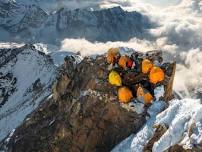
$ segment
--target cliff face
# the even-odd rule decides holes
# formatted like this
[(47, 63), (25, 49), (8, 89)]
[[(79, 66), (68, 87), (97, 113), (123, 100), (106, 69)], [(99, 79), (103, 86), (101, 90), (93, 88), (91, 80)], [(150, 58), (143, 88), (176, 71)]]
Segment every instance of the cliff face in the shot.
[(85, 58), (80, 64), (76, 65), (74, 63), (74, 58), (70, 57), (66, 58), (66, 62), (61, 69), (59, 77), (53, 88), (53, 97), (50, 98), (33, 113), (29, 115), (22, 125), (17, 129), (12, 137), (4, 142), (8, 147), (7, 151), (19, 152), (24, 151), (28, 152), (31, 151), (72, 151), (70, 152), (84, 151), (88, 152), (93, 151), (109, 151), (117, 144), (132, 133), (138, 131), (145, 121), (145, 112), (139, 115), (132, 110), (123, 107), (118, 101), (116, 95), (116, 89), (109, 84), (107, 80), (108, 74), (107, 65), (105, 61), (105, 57), (102, 56), (95, 59), (89, 58)]

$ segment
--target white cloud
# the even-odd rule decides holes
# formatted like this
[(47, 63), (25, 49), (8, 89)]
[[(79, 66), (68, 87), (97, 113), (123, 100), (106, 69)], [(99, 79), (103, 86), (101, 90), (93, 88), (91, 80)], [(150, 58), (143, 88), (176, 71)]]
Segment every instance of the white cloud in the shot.
[(189, 50), (191, 51), (181, 53), (181, 59), (185, 62), (183, 63), (179, 63), (177, 67), (177, 73), (175, 79), (175, 89), (179, 91), (185, 91), (186, 95), (190, 95), (189, 94), (187, 90), (191, 90), (194, 94), (194, 91), (199, 89), (202, 88), (202, 51), (198, 49), (192, 49), (194, 50)]
[(61, 48), (63, 50), (68, 50), (76, 53), (79, 52), (80, 52), (82, 56), (95, 55), (102, 54), (106, 52), (109, 48), (116, 47), (124, 47), (133, 48), (137, 50), (143, 51), (147, 51), (152, 49), (156, 49), (155, 45), (150, 42), (145, 40), (141, 40), (134, 38), (127, 42), (116, 41), (118, 42), (109, 42), (105, 43), (99, 42), (92, 43), (94, 42), (90, 42), (84, 39), (66, 39), (62, 41)]

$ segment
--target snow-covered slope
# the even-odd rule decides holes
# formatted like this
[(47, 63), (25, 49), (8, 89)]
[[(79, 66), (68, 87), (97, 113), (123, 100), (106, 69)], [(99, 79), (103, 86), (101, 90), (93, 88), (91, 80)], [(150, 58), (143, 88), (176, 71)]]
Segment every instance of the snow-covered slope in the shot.
[[(13, 1), (8, 1), (0, 0), (0, 30), (6, 35), (10, 34), (10, 40), (14, 41), (29, 42), (39, 42), (54, 43), (58, 43), (65, 38), (85, 38), (91, 41), (105, 41), (128, 40), (133, 37), (143, 38), (144, 31), (150, 27), (150, 22), (148, 18), (137, 12), (127, 12), (119, 7), (112, 8), (101, 10), (94, 11), (86, 9), (82, 9), (70, 10), (67, 8), (63, 8), (51, 13), (47, 13), (42, 8), (41, 10), (40, 5), (27, 5)], [(0, 36), (0, 41), (5, 41), (5, 37)]]
[(30, 113), (33, 109), (37, 107), (40, 102), (46, 97), (50, 95), (51, 91), (51, 87), (52, 83), (55, 78), (56, 74), (56, 67), (50, 57), (39, 51), (32, 45), (27, 45), (16, 47), (14, 45), (10, 48), (8, 47), (0, 48), (0, 140), (2, 140), (5, 136), (22, 122), (26, 115)]
[(161, 101), (156, 101), (148, 110), (149, 115), (150, 113), (151, 118), (148, 119), (147, 122), (144, 126), (136, 135), (134, 134), (133, 134), (123, 141), (112, 150), (112, 152), (132, 152), (130, 151), (138, 152), (142, 152), (144, 147), (144, 146), (147, 142), (152, 136), (154, 133), (154, 131), (152, 127), (154, 123), (156, 116), (156, 115), (164, 109), (166, 105), (165, 102)]
[[(200, 100), (194, 99), (183, 99), (181, 100), (174, 100), (170, 101), (169, 106), (167, 109), (157, 115), (155, 114), (149, 119), (145, 125), (136, 135), (132, 135), (125, 140), (116, 147), (114, 149), (112, 152), (120, 152), (124, 151), (133, 152), (141, 152), (146, 144), (151, 139), (154, 134), (155, 130), (152, 126), (164, 125), (168, 126), (167, 131), (161, 136), (159, 140), (154, 143), (152, 150), (152, 152), (163, 152), (168, 149), (172, 146), (177, 145), (177, 144), (181, 146), (185, 149), (191, 149), (194, 147), (202, 150), (201, 148), (202, 136), (202, 105)], [(156, 103), (150, 107), (156, 107), (158, 110), (161, 106)]]
[(168, 149), (168, 148), (177, 144), (181, 145), (186, 149), (191, 149), (196, 146), (196, 147), (200, 147), (202, 140), (202, 105), (200, 101), (201, 100), (186, 99), (182, 99), (184, 100), (175, 100), (171, 101), (169, 107), (164, 111), (157, 116), (157, 120), (155, 121), (155, 125), (164, 124), (165, 124), (170, 127), (168, 129), (154, 145), (152, 151), (155, 152), (162, 152)]

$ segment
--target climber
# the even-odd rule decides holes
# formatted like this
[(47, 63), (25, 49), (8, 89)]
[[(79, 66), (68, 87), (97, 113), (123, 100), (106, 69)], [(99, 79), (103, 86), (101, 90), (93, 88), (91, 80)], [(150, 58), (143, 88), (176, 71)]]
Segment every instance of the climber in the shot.
[(154, 84), (158, 84), (156, 83), (163, 81), (165, 77), (165, 73), (164, 72), (160, 67), (155, 66), (151, 68), (149, 75), (149, 79), (150, 83)]
[(143, 59), (142, 64), (142, 68), (141, 66), (142, 70), (142, 73), (146, 74), (149, 73), (149, 72), (153, 66), (153, 64), (150, 60), (146, 59)]
[(147, 105), (152, 103), (153, 97), (148, 90), (144, 88), (140, 85), (139, 85), (136, 93), (137, 99), (142, 102), (146, 104)]
[(119, 102), (123, 103), (127, 103), (130, 102), (130, 101), (133, 97), (132, 93), (130, 89), (126, 87), (122, 87), (118, 89), (118, 94)]
[(122, 80), (120, 75), (115, 71), (111, 71), (109, 75), (109, 83), (116, 86), (121, 86), (122, 84)]
[(111, 48), (108, 50), (107, 57), (107, 61), (110, 65), (111, 64), (118, 62), (118, 59), (120, 55), (119, 52), (119, 48)]

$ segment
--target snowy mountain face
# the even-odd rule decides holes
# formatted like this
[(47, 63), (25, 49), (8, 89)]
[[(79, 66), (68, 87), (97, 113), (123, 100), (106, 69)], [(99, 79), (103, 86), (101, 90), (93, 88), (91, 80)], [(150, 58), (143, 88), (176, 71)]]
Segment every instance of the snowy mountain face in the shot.
[[(16, 36), (15, 39), (19, 39), (20, 37), (24, 37), (25, 39), (31, 37), (32, 40), (32, 33), (34, 30), (35, 29), (40, 28), (48, 16), (42, 9), (37, 6), (33, 5), (31, 6), (21, 5), (14, 2), (1, 2), (0, 0), (0, 11), (1, 9), (0, 18), (0, 27), (9, 33), (11, 33), (12, 36)], [(4, 36), (0, 39), (4, 40)], [(19, 37), (18, 35), (19, 33)]]
[(0, 3), (0, 20), (1, 20), (0, 24), (3, 28), (5, 26), (9, 27), (18, 23), (22, 19), (25, 14), (25, 7), (22, 5), (17, 4), (17, 3), (10, 1), (5, 1), (1, 0)]
[(18, 3), (26, 5), (36, 5), (41, 7), (44, 11), (48, 12), (52, 12), (60, 9), (65, 7), (71, 10), (73, 10), (78, 8), (87, 9), (85, 8), (89, 9), (89, 7), (94, 9), (98, 9), (100, 8), (99, 5), (102, 0), (85, 0), (28, 0), (14, 0)]
[(99, 41), (106, 41), (127, 40), (135, 36), (137, 37), (141, 37), (144, 29), (149, 25), (144, 23), (143, 17), (140, 13), (134, 12), (124, 12), (120, 7), (116, 7), (111, 9), (96, 11), (92, 11), (80, 10), (78, 9), (74, 11), (70, 11), (63, 9), (61, 10), (56, 14), (58, 19), (57, 26), (58, 32), (61, 34), (70, 38), (77, 38), (84, 37), (89, 40), (94, 41), (94, 40)]
[[(188, 151), (192, 152), (202, 151), (201, 145), (202, 137), (202, 125), (201, 121), (202, 117), (201, 113), (202, 107), (200, 100), (189, 99), (175, 100), (170, 101), (168, 108), (162, 111), (162, 107), (163, 107), (161, 102), (157, 102), (152, 105), (149, 110), (151, 113), (151, 118), (147, 120), (144, 127), (136, 134), (133, 134), (113, 149), (112, 152), (137, 152), (144, 151), (147, 144), (151, 140), (154, 135), (155, 137), (155, 142), (151, 145), (149, 145), (150, 151), (155, 152), (159, 152), (172, 151), (176, 152), (175, 146), (183, 147), (180, 151), (186, 152)], [(158, 132), (157, 128), (160, 126), (164, 126), (164, 131), (160, 130)], [(157, 133), (162, 132), (160, 135)]]
[[(54, 43), (59, 42), (65, 38), (85, 38), (91, 41), (112, 41), (121, 40), (126, 41), (133, 37), (142, 38), (144, 34), (144, 30), (150, 27), (149, 19), (137, 12), (127, 12), (118, 7), (108, 9), (93, 11), (85, 9), (79, 9), (73, 10), (65, 9), (61, 9), (53, 13), (48, 14), (37, 5), (24, 5), (11, 1), (6, 2), (0, 1), (0, 26), (1, 30), (10, 35), (11, 40), (15, 41), (32, 42), (39, 42)], [(0, 37), (0, 40), (5, 41), (5, 37)]]
[(0, 127), (0, 141), (11, 131), (21, 123), (27, 114), (29, 114), (32, 110), (36, 108), (41, 101), (45, 98), (50, 95), (52, 83), (55, 78), (56, 74), (56, 67), (50, 57), (39, 51), (32, 45), (23, 45), (25, 46), (10, 48), (0, 48)]

